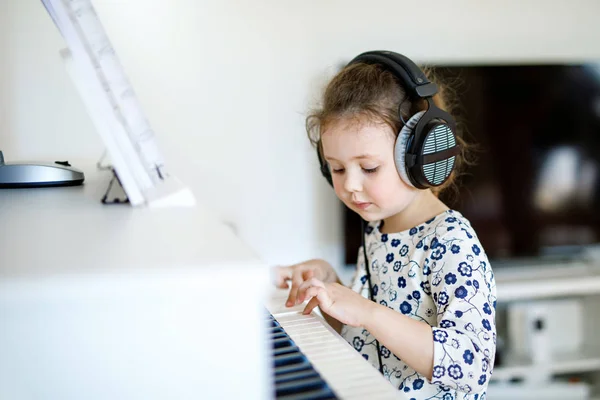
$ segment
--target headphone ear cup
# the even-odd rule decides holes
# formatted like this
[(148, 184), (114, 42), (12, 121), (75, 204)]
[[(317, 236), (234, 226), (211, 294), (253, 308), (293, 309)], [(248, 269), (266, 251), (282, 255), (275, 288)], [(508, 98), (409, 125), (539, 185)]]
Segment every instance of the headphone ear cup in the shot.
[(402, 128), (396, 139), (394, 153), (395, 162), (396, 168), (402, 180), (410, 187), (416, 187), (410, 178), (408, 170), (406, 166), (406, 154), (408, 147), (412, 145), (412, 141), (414, 138), (413, 132), (418, 122), (425, 113), (425, 111), (420, 111), (410, 118)]

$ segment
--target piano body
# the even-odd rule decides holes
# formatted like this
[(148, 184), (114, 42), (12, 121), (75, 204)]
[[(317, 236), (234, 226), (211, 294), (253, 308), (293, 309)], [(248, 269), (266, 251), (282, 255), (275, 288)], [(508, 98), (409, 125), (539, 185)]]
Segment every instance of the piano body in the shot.
[[(82, 187), (0, 190), (0, 215), (3, 231), (0, 237), (0, 399), (14, 400), (31, 399), (174, 399), (367, 398), (394, 398), (398, 393), (317, 315), (300, 316), (301, 306), (287, 310), (283, 305), (286, 293), (270, 290), (268, 267), (223, 224), (204, 208), (138, 209), (123, 205), (103, 205), (99, 202), (111, 176), (105, 172), (95, 174), (91, 168), (85, 171), (88, 178)], [(281, 363), (288, 365), (287, 372), (278, 367)], [(316, 376), (326, 383), (315, 383)], [(316, 372), (307, 371), (306, 364)]]

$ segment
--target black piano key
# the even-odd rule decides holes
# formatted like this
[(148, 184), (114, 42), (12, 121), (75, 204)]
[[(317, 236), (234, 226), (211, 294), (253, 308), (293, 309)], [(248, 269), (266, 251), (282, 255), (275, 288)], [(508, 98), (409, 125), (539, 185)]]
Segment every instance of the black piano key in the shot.
[(286, 338), (288, 337), (286, 333), (285, 335), (285, 332), (276, 332), (278, 333), (274, 333), (270, 334), (270, 339), (273, 340), (281, 338)]
[(337, 398), (329, 388), (323, 388), (302, 393), (286, 395), (277, 397), (278, 400), (336, 400)]
[(294, 353), (280, 355), (273, 357), (274, 362), (274, 366), (277, 367), (300, 364), (308, 361), (303, 354), (299, 352)]
[(292, 340), (286, 335), (286, 337), (274, 339), (272, 343), (273, 348), (276, 349), (284, 347), (292, 346), (293, 344)]
[(276, 396), (282, 396), (292, 394), (297, 394), (318, 389), (326, 388), (327, 384), (319, 376), (307, 378), (294, 380), (295, 381), (283, 382), (275, 385), (276, 392)]
[(290, 346), (279, 348), (273, 350), (273, 355), (276, 356), (289, 353), (298, 352), (300, 351), (298, 347), (294, 345), (293, 345), (291, 346)]
[(274, 368), (273, 373), (274, 371), (275, 377), (294, 372), (305, 371), (310, 370), (314, 370), (311, 364), (307, 361), (305, 363), (280, 367)]
[(309, 378), (315, 377), (320, 375), (312, 368), (307, 368), (307, 369), (295, 372), (280, 374), (275, 376), (275, 383), (277, 384), (300, 379)]
[(275, 367), (274, 371), (276, 375), (279, 374), (298, 371), (306, 369), (307, 367), (311, 367), (310, 361), (309, 363), (308, 360), (304, 358), (301, 362), (282, 366)]

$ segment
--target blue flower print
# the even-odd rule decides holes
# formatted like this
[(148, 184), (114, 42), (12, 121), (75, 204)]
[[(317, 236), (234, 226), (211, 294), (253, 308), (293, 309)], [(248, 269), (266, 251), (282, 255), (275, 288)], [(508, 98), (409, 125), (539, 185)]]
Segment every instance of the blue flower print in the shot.
[(387, 307), (388, 305), (386, 301), (384, 300), (382, 300), (381, 299), (380, 304)]
[(430, 295), (431, 295), (431, 290), (430, 283), (427, 281), (422, 281), (420, 285), (423, 290), (425, 294)]
[(390, 263), (391, 262), (394, 260), (394, 254), (392, 253), (388, 253), (390, 254), (387, 254), (386, 258), (386, 262)]
[(483, 327), (487, 330), (489, 331), (491, 330), (491, 326), (489, 320), (487, 319), (483, 319), (482, 322)]
[(445, 371), (445, 368), (442, 366), (438, 365), (433, 367), (433, 377), (436, 378), (440, 378), (444, 375)]
[(484, 358), (482, 362), (482, 371), (486, 372), (488, 370), (489, 366), (489, 362), (487, 358)]
[(455, 379), (460, 379), (464, 376), (461, 368), (460, 365), (456, 364), (454, 364), (448, 367), (448, 375)]
[(449, 297), (447, 293), (445, 292), (440, 292), (438, 298), (438, 304), (443, 305), (447, 304)]
[(445, 393), (442, 399), (443, 400), (454, 400), (453, 396), (449, 393)]
[(354, 337), (353, 341), (353, 345), (356, 350), (360, 352), (362, 349), (364, 345), (364, 340), (363, 340), (358, 337)]
[(400, 306), (400, 311), (404, 314), (410, 314), (412, 310), (412, 307), (408, 302), (404, 301)]
[(367, 280), (367, 276), (365, 275), (360, 278), (362, 284), (364, 284)]
[(471, 277), (472, 275), (472, 268), (465, 262), (461, 262), (458, 269), (459, 273), (463, 276)]
[(472, 247), (472, 250), (475, 255), (479, 255), (481, 250), (480, 249), (478, 245), (474, 244)]
[(389, 294), (389, 298), (391, 302), (394, 302), (397, 298), (397, 292), (394, 290), (390, 290)]
[(426, 276), (431, 274), (431, 270), (429, 266), (430, 265), (424, 265), (423, 268), (423, 274)]
[(417, 243), (416, 248), (419, 249), (423, 247), (423, 241), (421, 240)]
[(454, 321), (448, 320), (442, 320), (440, 324), (440, 327), (445, 328), (450, 328), (456, 326), (456, 324)]
[(396, 239), (393, 239), (391, 242), (392, 247), (396, 247), (400, 244), (400, 240)]
[(402, 257), (406, 256), (406, 253), (407, 255), (409, 249), (407, 245), (403, 245), (399, 253)]
[(486, 302), (483, 307), (484, 314), (485, 313), (489, 315), (493, 314), (492, 313), (492, 311), (489, 305), (490, 304)]
[(381, 356), (385, 358), (389, 358), (391, 353), (389, 349), (388, 350), (385, 346), (381, 346), (380, 351)]
[(411, 236), (416, 234), (418, 231), (416, 227), (414, 227), (410, 229), (409, 233)]
[(398, 280), (398, 287), (401, 288), (405, 288), (406, 286), (406, 281), (404, 277), (399, 277)]
[(364, 354), (362, 354), (362, 357), (366, 360), (368, 361), (369, 357), (368, 355)]
[(398, 272), (402, 266), (401, 262), (399, 261), (395, 261), (394, 263), (393, 270), (396, 272)]
[(455, 283), (457, 282), (456, 275), (450, 272), (446, 274), (445, 279), (446, 284), (450, 285)]
[(374, 285), (372, 289), (373, 296), (377, 296), (378, 290), (379, 290), (378, 285)]
[(453, 254), (457, 254), (460, 253), (460, 246), (459, 246), (455, 244), (451, 246), (451, 251)]
[(435, 217), (432, 218), (426, 221), (426, 224), (429, 224), (435, 220)]
[(445, 219), (445, 222), (452, 223), (456, 222), (456, 218), (454, 217), (449, 217)]
[(424, 381), (425, 380), (418, 378), (420, 379), (416, 379), (413, 383), (413, 390), (419, 390), (423, 387)]
[(388, 234), (382, 234), (381, 239), (382, 242), (387, 242), (388, 240)]
[(438, 244), (436, 248), (433, 252), (431, 256), (432, 259), (437, 260), (441, 260), (446, 252), (446, 246), (442, 244)]
[(477, 280), (473, 280), (473, 286), (477, 289), (479, 289), (480, 285), (479, 287), (479, 282)]
[(482, 374), (479, 379), (478, 382), (478, 384), (483, 385), (486, 381), (486, 375), (484, 374)]
[(407, 387), (404, 387), (403, 391), (406, 392), (406, 393), (410, 391), (410, 387), (406, 386)]
[(473, 363), (474, 358), (474, 354), (469, 350), (467, 348), (463, 354), (463, 358), (465, 362), (466, 363), (470, 365), (474, 364)]
[(372, 233), (373, 229), (373, 227), (369, 225), (367, 225), (366, 229), (366, 233), (368, 234)]
[(437, 238), (435, 237), (434, 237), (431, 242), (430, 244), (430, 248), (433, 249), (437, 248), (440, 244)]
[(455, 229), (455, 227), (453, 226), (449, 226), (447, 229), (447, 231), (451, 231)]
[(420, 298), (420, 292), (418, 291), (414, 291), (413, 290), (412, 295), (416, 300), (419, 300)]
[(455, 296), (458, 298), (463, 299), (467, 296), (468, 292), (466, 288), (463, 286), (461, 286), (455, 290)]
[(434, 341), (441, 343), (446, 343), (448, 337), (448, 333), (442, 330), (434, 329)]

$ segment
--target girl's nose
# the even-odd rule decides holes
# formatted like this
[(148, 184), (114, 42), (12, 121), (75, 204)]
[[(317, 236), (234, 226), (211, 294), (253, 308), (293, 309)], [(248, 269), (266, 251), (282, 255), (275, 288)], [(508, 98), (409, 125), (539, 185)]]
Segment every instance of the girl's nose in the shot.
[(362, 179), (356, 174), (351, 173), (347, 173), (345, 178), (344, 185), (344, 189), (348, 192), (352, 193), (356, 192), (360, 192), (362, 189)]

